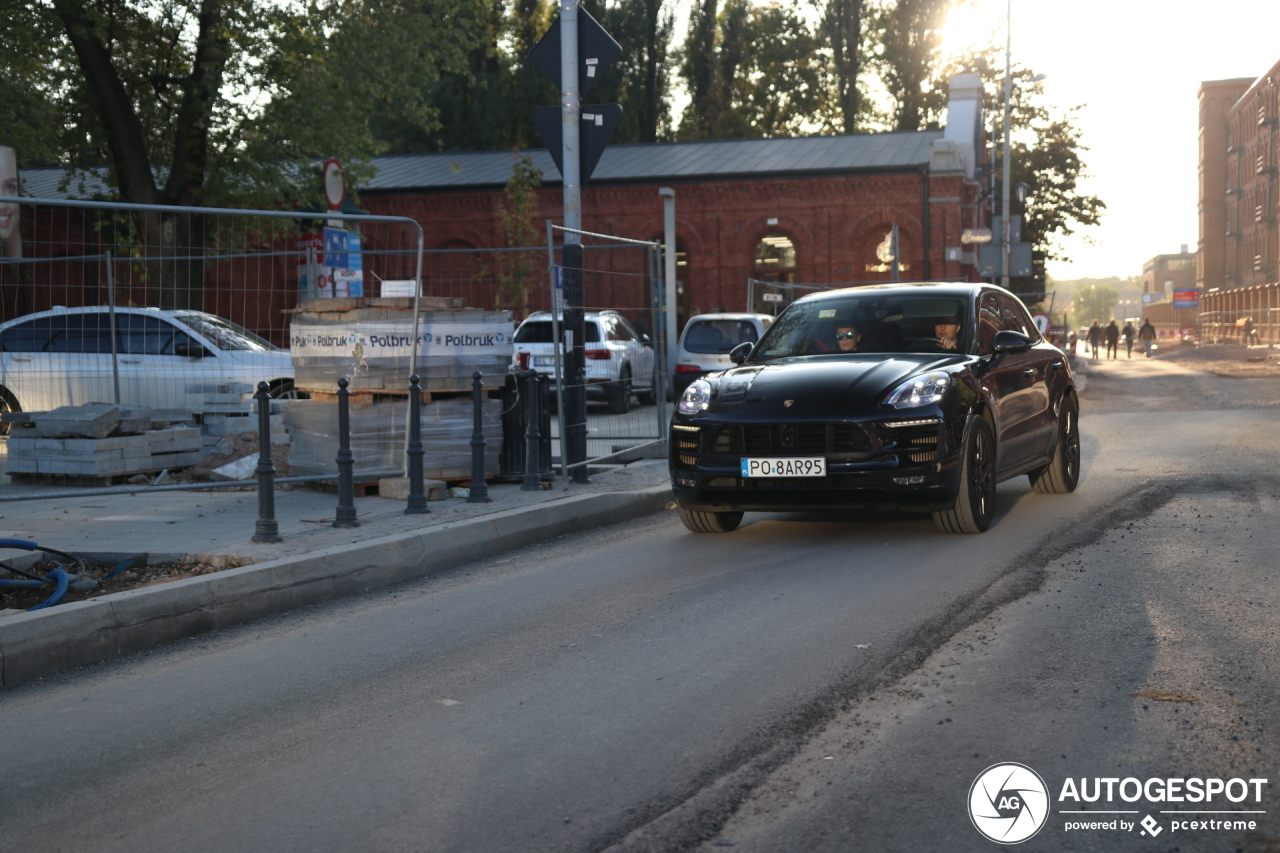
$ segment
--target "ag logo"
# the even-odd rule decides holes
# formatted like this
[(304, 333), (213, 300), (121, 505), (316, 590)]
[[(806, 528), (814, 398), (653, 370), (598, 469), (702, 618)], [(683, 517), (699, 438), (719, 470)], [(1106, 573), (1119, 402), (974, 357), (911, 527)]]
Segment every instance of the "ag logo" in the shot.
[(1042, 778), (1032, 768), (1016, 763), (1000, 763), (987, 769), (974, 780), (969, 793), (968, 810), (975, 828), (988, 839), (1003, 844), (1016, 844), (1030, 839), (1042, 828), (1048, 818), (1049, 800), (1047, 788)]

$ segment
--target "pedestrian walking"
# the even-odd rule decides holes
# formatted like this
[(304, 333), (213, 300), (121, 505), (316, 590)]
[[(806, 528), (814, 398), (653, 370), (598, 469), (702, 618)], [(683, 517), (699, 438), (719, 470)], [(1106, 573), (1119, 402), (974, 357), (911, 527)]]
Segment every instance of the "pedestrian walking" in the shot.
[(1125, 325), (1121, 332), (1122, 337), (1125, 341), (1127, 350), (1127, 357), (1131, 359), (1132, 355), (1133, 342), (1136, 332), (1131, 322), (1127, 320)]
[(1252, 317), (1246, 317), (1243, 326), (1243, 343), (1246, 348), (1253, 344), (1256, 331)]
[(1157, 335), (1155, 330), (1149, 319), (1144, 319), (1143, 324), (1139, 331), (1139, 337), (1144, 347), (1146, 357), (1150, 358), (1152, 354), (1152, 349)]
[(1099, 350), (1103, 341), (1103, 331), (1099, 321), (1095, 319), (1089, 329), (1088, 336), (1092, 359), (1097, 360), (1099, 356)]
[(1114, 360), (1117, 356), (1118, 342), (1120, 334), (1119, 329), (1113, 317), (1109, 322), (1104, 331), (1105, 335), (1107, 351), (1107, 357)]

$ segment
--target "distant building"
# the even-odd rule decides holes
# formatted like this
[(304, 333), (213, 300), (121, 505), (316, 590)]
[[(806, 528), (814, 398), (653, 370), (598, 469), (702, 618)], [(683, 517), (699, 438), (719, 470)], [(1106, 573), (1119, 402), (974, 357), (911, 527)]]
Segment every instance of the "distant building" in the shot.
[(1280, 163), (1280, 104), (1280, 61), (1261, 77), (1205, 82), (1200, 86), (1199, 235), (1196, 283), (1206, 293), (1276, 282), (1280, 275), (1280, 233), (1277, 229), (1277, 205), (1280, 188), (1277, 168)]

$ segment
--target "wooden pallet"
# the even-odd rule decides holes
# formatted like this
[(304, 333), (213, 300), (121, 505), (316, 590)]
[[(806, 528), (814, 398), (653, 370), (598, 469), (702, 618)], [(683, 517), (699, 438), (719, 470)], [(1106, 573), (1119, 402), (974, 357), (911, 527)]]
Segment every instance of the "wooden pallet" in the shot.
[[(403, 402), (409, 398), (409, 391), (377, 390), (355, 390), (349, 392), (350, 405), (355, 406), (365, 406), (381, 403)], [(470, 399), (473, 393), (471, 388), (464, 389), (433, 389), (420, 392), (420, 402), (425, 405), (435, 401), (462, 398)], [(311, 395), (311, 399), (324, 402), (338, 402), (338, 392), (308, 389), (304, 389)], [(482, 386), (482, 399), (494, 399), (502, 389), (498, 386)]]

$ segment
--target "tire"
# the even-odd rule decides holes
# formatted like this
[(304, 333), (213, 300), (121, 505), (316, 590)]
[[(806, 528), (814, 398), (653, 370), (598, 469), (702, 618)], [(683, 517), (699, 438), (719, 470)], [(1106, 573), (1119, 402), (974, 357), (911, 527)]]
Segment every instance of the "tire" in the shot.
[[(22, 410), (15, 397), (4, 387), (0, 385), (0, 414), (11, 412), (21, 412)], [(0, 436), (8, 435), (10, 428), (9, 424), (0, 422)]]
[(311, 399), (310, 393), (305, 391), (297, 390), (292, 379), (281, 379), (270, 384), (269, 390), (269, 394), (272, 399)]
[(690, 532), (697, 533), (730, 533), (738, 527), (743, 517), (743, 512), (739, 511), (715, 512), (689, 510), (679, 507), (678, 511), (681, 521)]
[(635, 392), (636, 400), (642, 405), (647, 406), (656, 404), (657, 400), (657, 396), (656, 391), (651, 388), (648, 390)]
[(961, 468), (960, 490), (953, 508), (932, 513), (937, 528), (946, 533), (974, 534), (984, 532), (989, 528), (994, 510), (995, 486), (995, 440), (991, 429), (984, 419), (976, 418), (967, 438)]
[(611, 414), (624, 414), (630, 410), (632, 397), (632, 385), (630, 367), (623, 366), (618, 380), (608, 383), (606, 390), (607, 411)]
[(1058, 427), (1058, 443), (1051, 463), (1043, 469), (1028, 476), (1035, 492), (1045, 494), (1063, 494), (1073, 492), (1078, 484), (1080, 468), (1080, 444), (1078, 428), (1078, 407), (1069, 395), (1063, 402)]

